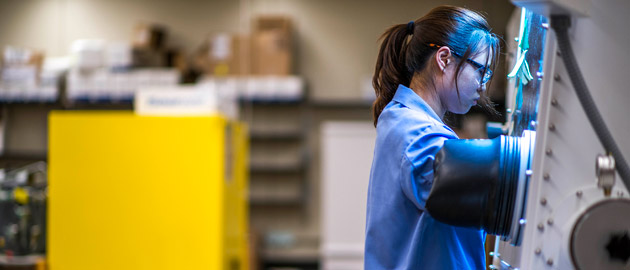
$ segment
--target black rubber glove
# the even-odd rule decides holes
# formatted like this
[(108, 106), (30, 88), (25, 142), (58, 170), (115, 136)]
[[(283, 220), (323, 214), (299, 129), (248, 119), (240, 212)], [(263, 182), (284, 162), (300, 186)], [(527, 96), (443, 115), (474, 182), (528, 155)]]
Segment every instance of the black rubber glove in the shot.
[(496, 192), (498, 186), (500, 165), (501, 136), (491, 140), (486, 139), (466, 140), (447, 140), (442, 148), (438, 153), (434, 162), (434, 182), (429, 196), (426, 203), (426, 208), (430, 215), (439, 221), (450, 225), (480, 229), (487, 229), (497, 219), (495, 210), (496, 204)]

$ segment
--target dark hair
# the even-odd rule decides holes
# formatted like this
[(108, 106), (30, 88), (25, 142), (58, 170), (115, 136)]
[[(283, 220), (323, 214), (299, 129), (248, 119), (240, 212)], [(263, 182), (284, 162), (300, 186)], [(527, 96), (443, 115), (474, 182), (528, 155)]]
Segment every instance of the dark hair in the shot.
[[(382, 42), (379, 52), (373, 78), (373, 86), (377, 95), (372, 108), (375, 127), (381, 113), (385, 107), (393, 98), (399, 84), (409, 86), (414, 73), (419, 72), (426, 68), (428, 59), (437, 51), (437, 47), (429, 44), (449, 47), (453, 51), (462, 56), (461, 59), (466, 59), (483, 49), (487, 49), (492, 61), (489, 68), (494, 71), (499, 56), (499, 39), (493, 34), (485, 18), (480, 13), (459, 7), (444, 5), (433, 9), (426, 15), (411, 23), (400, 24), (392, 26), (381, 36)], [(490, 111), (495, 111), (486, 95), (482, 95), (479, 104)], [(458, 77), (466, 61), (459, 61), (456, 70), (455, 78)], [(456, 78), (456, 86), (459, 95)]]

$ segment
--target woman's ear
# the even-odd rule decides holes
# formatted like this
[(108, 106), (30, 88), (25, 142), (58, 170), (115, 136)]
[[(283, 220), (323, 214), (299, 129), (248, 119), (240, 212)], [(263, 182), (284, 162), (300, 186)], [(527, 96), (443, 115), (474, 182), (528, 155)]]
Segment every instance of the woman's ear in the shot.
[(447, 46), (443, 46), (438, 49), (438, 50), (435, 55), (435, 60), (439, 69), (443, 72), (450, 63), (450, 59), (451, 53), (450, 48), (446, 47)]

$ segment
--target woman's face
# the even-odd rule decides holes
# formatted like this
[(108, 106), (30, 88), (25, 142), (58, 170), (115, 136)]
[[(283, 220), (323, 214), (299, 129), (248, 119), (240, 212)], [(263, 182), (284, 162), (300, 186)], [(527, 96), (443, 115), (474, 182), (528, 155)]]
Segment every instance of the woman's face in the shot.
[[(440, 98), (441, 102), (447, 111), (458, 114), (464, 114), (468, 112), (472, 106), (476, 105), (481, 95), (486, 89), (486, 84), (481, 83), (483, 76), (484, 69), (479, 69), (474, 66), (465, 59), (458, 58), (451, 54), (451, 60), (444, 70), (445, 76), (445, 86), (444, 91), (441, 91)], [(487, 49), (482, 52), (470, 57), (470, 59), (487, 66), (489, 62)], [(466, 61), (463, 65), (456, 84), (455, 77), (458, 61)], [(456, 89), (459, 88), (459, 97)]]

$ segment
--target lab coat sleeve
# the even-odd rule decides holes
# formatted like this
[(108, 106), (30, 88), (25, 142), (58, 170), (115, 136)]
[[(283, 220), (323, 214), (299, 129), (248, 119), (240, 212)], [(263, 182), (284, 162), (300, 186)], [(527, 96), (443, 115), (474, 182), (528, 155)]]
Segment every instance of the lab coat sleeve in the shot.
[(412, 139), (406, 150), (401, 162), (400, 182), (403, 192), (410, 201), (420, 210), (425, 211), (425, 204), (432, 186), (433, 180), (433, 163), (437, 154), (447, 139), (458, 139), (453, 131), (446, 127), (432, 125), (425, 128), (416, 136)]

